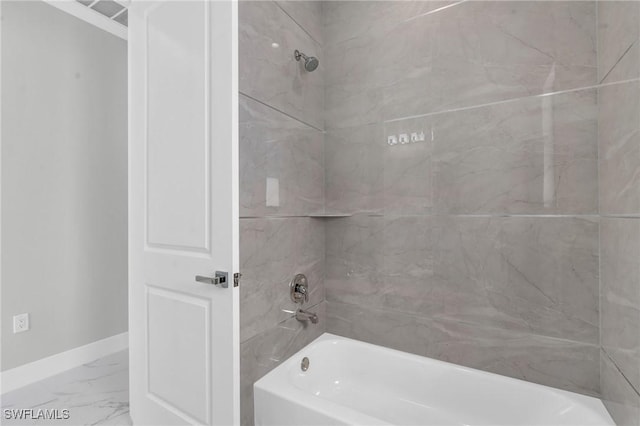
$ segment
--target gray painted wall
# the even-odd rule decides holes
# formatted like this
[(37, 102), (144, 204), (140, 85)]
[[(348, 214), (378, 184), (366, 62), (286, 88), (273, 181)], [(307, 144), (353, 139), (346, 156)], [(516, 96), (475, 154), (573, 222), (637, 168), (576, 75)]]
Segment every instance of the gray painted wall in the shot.
[(618, 425), (640, 425), (640, 79), (640, 2), (598, 1), (598, 66), (599, 82), (607, 85), (599, 87), (599, 172), (601, 228), (600, 232), (601, 316), (601, 392), (606, 405)]
[[(2, 298), (2, 371), (124, 332), (127, 328), (127, 53), (126, 42), (41, 2), (8, 2), (2, 4)], [(31, 315), (31, 331), (12, 334), (12, 316), (26, 311)]]

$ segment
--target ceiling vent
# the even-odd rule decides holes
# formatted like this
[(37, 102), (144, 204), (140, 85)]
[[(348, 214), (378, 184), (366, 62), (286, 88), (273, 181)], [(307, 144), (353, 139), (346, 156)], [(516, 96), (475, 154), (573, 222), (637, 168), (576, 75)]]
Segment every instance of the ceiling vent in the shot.
[(107, 18), (116, 22), (124, 26), (128, 26), (128, 11), (126, 5), (129, 2), (110, 0), (77, 0), (77, 2), (87, 7), (93, 11), (102, 15)]

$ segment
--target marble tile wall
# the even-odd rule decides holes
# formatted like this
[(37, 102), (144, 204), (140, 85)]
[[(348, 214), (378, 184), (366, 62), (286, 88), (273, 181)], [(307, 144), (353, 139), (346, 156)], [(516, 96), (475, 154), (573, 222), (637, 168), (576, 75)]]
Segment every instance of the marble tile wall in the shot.
[[(308, 216), (324, 210), (324, 83), (325, 65), (323, 60), (321, 2), (273, 1), (243, 1), (239, 3), (240, 123), (240, 269), (243, 274), (240, 290), (241, 378), (241, 425), (253, 425), (253, 383), (288, 357), (324, 332), (325, 328), (324, 279), (324, 222)], [(292, 318), (292, 312), (296, 308), (289, 298), (288, 283), (296, 273), (305, 273), (309, 279), (311, 294), (305, 309), (319, 313), (320, 321), (315, 325), (305, 325)], [(320, 58), (320, 67), (312, 73), (307, 73), (292, 55), (295, 49)]]
[[(597, 114), (597, 89), (587, 89), (541, 97), (521, 98), (494, 104), (412, 118), (330, 130), (326, 131), (326, 202), (329, 209), (352, 213), (429, 214), (596, 214), (598, 209)], [(414, 131), (426, 132), (426, 140), (420, 143), (388, 146), (387, 136)]]
[(594, 345), (598, 345), (598, 218), (556, 217), (543, 220), (533, 217), (390, 216), (356, 216), (348, 219), (335, 219), (327, 222), (326, 293), (331, 306), (332, 301), (383, 309), (431, 318), (461, 321), (523, 333), (531, 333)]
[(239, 99), (240, 143), (240, 213), (242, 217), (286, 216), (302, 215), (322, 211), (324, 207), (324, 136), (322, 132), (246, 96), (241, 94)]
[[(314, 2), (308, 6), (299, 5), (295, 2), (251, 1), (242, 1), (239, 5), (239, 43), (240, 47), (239, 62), (239, 77), (240, 93), (317, 129), (324, 130), (324, 77), (326, 65), (322, 60), (318, 69), (312, 73), (306, 72), (299, 62), (294, 61), (293, 51), (297, 49), (308, 55), (323, 58), (323, 47), (317, 39), (321, 18), (321, 4)], [(308, 22), (316, 23), (309, 26)]]
[(287, 217), (283, 218), (245, 218), (241, 220), (240, 244), (242, 277), (245, 289), (241, 289), (241, 341), (246, 341), (264, 332), (291, 317), (290, 311), (298, 308), (290, 299), (288, 283), (298, 273), (303, 273), (307, 276), (310, 287), (309, 301), (304, 305), (312, 306), (324, 301), (324, 225), (321, 220), (305, 217)]
[[(241, 181), (241, 253), (243, 269), (241, 351), (243, 424), (252, 424), (252, 383), (325, 330), (330, 332), (560, 388), (603, 397), (618, 424), (640, 424), (638, 312), (640, 297), (640, 226), (640, 96), (639, 2), (597, 1), (404, 1), (326, 2), (260, 1), (240, 3)], [(291, 304), (282, 290), (296, 272), (306, 272), (314, 283), (311, 303), (321, 316), (320, 327), (305, 326), (290, 317)], [(296, 48), (321, 58), (318, 71), (306, 74), (290, 54)], [(425, 136), (422, 142), (389, 146), (387, 137), (416, 132)], [(341, 212), (352, 217), (327, 219), (309, 217), (320, 211)]]
[(362, 305), (328, 301), (328, 326), (330, 332), (345, 336), (353, 336), (360, 340), (446, 361), (559, 388), (567, 388), (588, 395), (599, 395), (598, 375), (584, 373), (598, 370), (599, 356), (598, 346), (562, 339), (558, 339), (500, 328), (488, 327), (473, 323), (435, 319)]
[(327, 58), (326, 93), (327, 128), (340, 128), (368, 124), (410, 116), (593, 85), (597, 78), (595, 34), (595, 3), (580, 1), (541, 2), (535, 1), (489, 1), (476, 2), (414, 1), (404, 2), (382, 1), (363, 6), (357, 1), (338, 1), (325, 4), (325, 54)]
[[(598, 68), (595, 1), (361, 2), (337, 1), (324, 4), (324, 51), (326, 56), (325, 135), (326, 209), (348, 213), (353, 217), (325, 221), (327, 330), (338, 334), (586, 394), (598, 395), (600, 357), (598, 167)], [(389, 145), (387, 137), (412, 132), (426, 135), (423, 142)]]
[(601, 85), (598, 89), (598, 107), (599, 177), (601, 222), (600, 239), (601, 367), (601, 389), (603, 400), (618, 425), (640, 425), (640, 132), (640, 3), (598, 1), (598, 74)]

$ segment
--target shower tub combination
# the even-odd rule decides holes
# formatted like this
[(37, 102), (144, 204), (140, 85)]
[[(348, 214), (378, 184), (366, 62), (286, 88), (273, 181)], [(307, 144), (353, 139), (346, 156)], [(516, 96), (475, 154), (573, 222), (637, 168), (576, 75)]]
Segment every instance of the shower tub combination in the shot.
[(402, 352), (325, 333), (254, 384), (255, 426), (398, 425), (509, 425), (546, 425), (615, 426), (600, 399), (548, 387)]

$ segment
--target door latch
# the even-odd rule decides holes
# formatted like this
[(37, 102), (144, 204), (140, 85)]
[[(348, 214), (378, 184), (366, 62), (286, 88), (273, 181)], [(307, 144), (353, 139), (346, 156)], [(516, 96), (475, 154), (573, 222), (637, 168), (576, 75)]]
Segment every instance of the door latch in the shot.
[(228, 288), (228, 272), (216, 271), (214, 277), (209, 277), (196, 275), (195, 280), (198, 282), (215, 285), (224, 288)]

